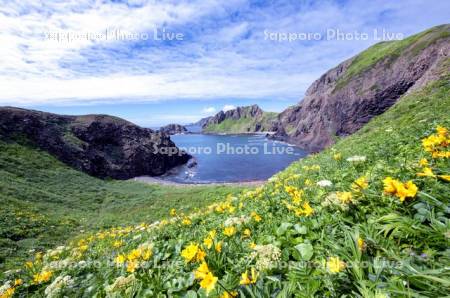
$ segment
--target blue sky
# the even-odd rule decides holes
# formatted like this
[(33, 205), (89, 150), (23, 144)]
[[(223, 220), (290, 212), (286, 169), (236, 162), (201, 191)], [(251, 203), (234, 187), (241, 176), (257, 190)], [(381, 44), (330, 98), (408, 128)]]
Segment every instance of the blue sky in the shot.
[[(173, 122), (186, 123), (235, 106), (257, 103), (265, 110), (278, 111), (301, 100), (308, 86), (324, 72), (378, 41), (411, 35), (435, 25), (446, 23), (450, 18), (450, 2), (418, 0), (388, 1), (321, 1), (249, 1), (239, 0), (217, 1), (204, 0), (182, 1), (102, 1), (82, 0), (74, 1), (0, 0), (0, 105), (11, 105), (67, 114), (104, 113), (120, 116), (144, 126), (157, 126)], [(315, 35), (304, 40), (281, 40), (285, 33), (294, 36)], [(340, 38), (331, 34), (345, 33), (352, 38)], [(57, 40), (58, 33), (60, 38), (70, 36), (71, 40)], [(168, 40), (176, 34), (182, 38)]]

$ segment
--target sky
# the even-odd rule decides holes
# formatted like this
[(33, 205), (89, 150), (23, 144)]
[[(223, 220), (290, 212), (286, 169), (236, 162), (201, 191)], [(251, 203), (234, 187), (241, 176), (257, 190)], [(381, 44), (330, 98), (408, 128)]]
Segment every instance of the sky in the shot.
[(171, 123), (190, 123), (223, 110), (245, 105), (258, 104), (265, 110), (279, 112), (302, 99), (309, 85), (323, 73), (375, 43), (385, 40), (400, 39), (431, 27), (450, 22), (450, 1), (416, 0), (375, 0), (371, 1), (341, 0), (252, 1), (236, 0), (147, 1), (143, 0), (119, 1), (61, 0), (0, 0), (0, 105), (16, 106), (64, 114), (104, 113), (122, 117), (143, 126), (154, 127)]

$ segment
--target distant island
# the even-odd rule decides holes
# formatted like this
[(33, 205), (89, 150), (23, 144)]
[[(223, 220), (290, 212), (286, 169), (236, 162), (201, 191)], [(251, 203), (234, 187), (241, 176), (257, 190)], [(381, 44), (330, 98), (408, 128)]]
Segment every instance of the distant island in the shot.
[(171, 135), (184, 133), (188, 133), (188, 129), (184, 126), (179, 124), (169, 124), (165, 126), (164, 126), (159, 129), (159, 131), (164, 133), (168, 135)]
[(272, 131), (276, 122), (277, 116), (279, 114), (272, 112), (265, 112), (257, 105), (252, 105), (238, 108), (226, 111), (221, 111), (214, 116), (202, 119), (196, 124), (201, 125), (203, 133), (244, 133), (265, 132)]

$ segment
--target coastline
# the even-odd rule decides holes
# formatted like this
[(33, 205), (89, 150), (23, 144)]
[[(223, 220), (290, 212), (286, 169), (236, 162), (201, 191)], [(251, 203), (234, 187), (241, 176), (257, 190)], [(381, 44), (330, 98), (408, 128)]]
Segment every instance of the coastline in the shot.
[(165, 180), (154, 177), (146, 176), (140, 176), (142, 177), (137, 177), (127, 180), (129, 181), (133, 181), (147, 184), (172, 186), (181, 187), (185, 187), (208, 186), (251, 186), (256, 187), (265, 184), (267, 180), (243, 181), (237, 182), (223, 182), (201, 183), (182, 183), (170, 181)]

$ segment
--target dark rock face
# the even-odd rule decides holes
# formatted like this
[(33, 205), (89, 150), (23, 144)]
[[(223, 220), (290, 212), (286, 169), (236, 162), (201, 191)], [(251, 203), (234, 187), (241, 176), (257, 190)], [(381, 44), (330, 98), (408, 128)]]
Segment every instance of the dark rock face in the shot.
[(236, 120), (243, 118), (257, 118), (262, 117), (263, 113), (264, 113), (262, 109), (257, 105), (251, 105), (253, 106), (239, 107), (235, 109), (231, 110), (225, 112), (221, 111), (214, 116), (209, 118), (203, 123), (202, 127), (205, 127), (211, 124), (218, 124), (222, 122), (227, 119), (231, 119)]
[(187, 128), (179, 124), (170, 124), (163, 127), (161, 127), (159, 131), (169, 135), (179, 134), (188, 132)]
[[(63, 162), (75, 168), (94, 176), (102, 178), (109, 177), (117, 179), (126, 179), (142, 175), (161, 175), (171, 168), (187, 162), (191, 156), (179, 150), (166, 134), (154, 132), (150, 129), (142, 128), (120, 118), (104, 115), (66, 116), (9, 107), (2, 107), (0, 111), (0, 137), (8, 139), (25, 137), (38, 147), (54, 155)], [(166, 154), (169, 152), (177, 152), (174, 154)]]
[(445, 25), (434, 28), (397, 54), (386, 57), (360, 73), (350, 77), (343, 85), (342, 82), (354, 60), (361, 59), (357, 56), (344, 62), (323, 75), (309, 87), (302, 102), (295, 106), (289, 108), (279, 114), (277, 123), (274, 128), (276, 132), (273, 138), (293, 143), (311, 151), (318, 151), (332, 144), (335, 136), (344, 136), (354, 133), (373, 117), (384, 112), (395, 103), (403, 94), (421, 87), (430, 81), (437, 78), (450, 51), (449, 41), (450, 25)]
[(203, 127), (212, 117), (213, 119), (213, 116), (211, 116), (203, 118), (196, 122), (192, 124), (191, 125)]

